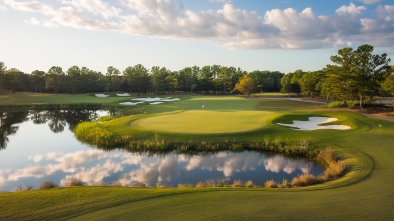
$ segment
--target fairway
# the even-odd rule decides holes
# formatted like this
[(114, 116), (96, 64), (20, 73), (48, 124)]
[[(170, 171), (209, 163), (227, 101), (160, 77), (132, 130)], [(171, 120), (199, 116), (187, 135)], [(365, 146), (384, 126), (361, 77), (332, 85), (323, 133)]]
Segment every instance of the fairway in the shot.
[(273, 112), (255, 111), (229, 111), (225, 112), (221, 111), (210, 111), (202, 110), (200, 111), (187, 111), (172, 113), (145, 118), (135, 121), (131, 126), (138, 126), (149, 130), (172, 133), (189, 133), (193, 134), (195, 133), (199, 134), (214, 133), (230, 133), (250, 131), (264, 127), (267, 119), (273, 116)]

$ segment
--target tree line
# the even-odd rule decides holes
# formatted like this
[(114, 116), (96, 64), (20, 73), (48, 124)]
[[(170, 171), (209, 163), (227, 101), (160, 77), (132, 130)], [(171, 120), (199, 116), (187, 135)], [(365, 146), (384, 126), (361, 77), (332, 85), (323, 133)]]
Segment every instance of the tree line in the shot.
[(150, 70), (140, 64), (128, 67), (122, 71), (112, 66), (108, 67), (106, 73), (97, 72), (85, 67), (72, 66), (66, 71), (57, 66), (51, 67), (47, 72), (36, 70), (29, 74), (25, 73), (13, 68), (7, 70), (4, 63), (0, 62), (0, 93), (3, 88), (11, 91), (63, 93), (124, 92), (143, 94), (151, 93), (158, 94), (172, 93), (178, 91), (207, 94), (231, 94), (240, 92), (248, 96), (253, 93), (260, 92), (280, 92), (298, 96), (305, 95), (314, 98), (324, 98), (330, 101), (341, 101), (345, 102), (359, 100), (361, 107), (365, 97), (377, 95), (394, 95), (394, 66), (389, 66), (390, 60), (386, 54), (373, 54), (374, 47), (366, 44), (355, 49), (348, 47), (340, 49), (337, 55), (331, 56), (332, 63), (320, 70), (308, 72), (300, 70), (286, 74), (276, 71), (260, 71), (246, 72), (239, 68), (227, 67), (218, 65), (199, 67), (195, 66), (176, 71), (172, 71), (164, 67), (153, 66)]
[(178, 71), (172, 71), (164, 67), (155, 66), (149, 69), (140, 64), (128, 67), (122, 71), (112, 66), (108, 67), (106, 73), (97, 72), (86, 67), (73, 66), (64, 71), (60, 66), (53, 66), (47, 71), (36, 70), (29, 74), (14, 68), (7, 69), (4, 63), (0, 61), (0, 93), (2, 89), (15, 92), (64, 93), (68, 93), (72, 94), (79, 93), (108, 92), (127, 92), (141, 94), (153, 93), (158, 94), (172, 93), (178, 91), (208, 94), (233, 94), (235, 85), (243, 75), (253, 77), (253, 82), (260, 91), (278, 92), (281, 90), (280, 79), (285, 75), (277, 71), (254, 71), (249, 73), (239, 68), (220, 66), (221, 65), (205, 66), (201, 68), (196, 66), (188, 67)]
[(281, 80), (282, 92), (290, 94), (305, 94), (312, 97), (320, 97), (325, 98), (330, 101), (342, 101), (345, 103), (349, 101), (358, 100), (361, 108), (366, 97), (378, 95), (388, 96), (390, 95), (394, 96), (394, 66), (389, 66), (390, 60), (385, 53), (381, 54), (373, 54), (373, 46), (364, 44), (360, 46), (355, 50), (350, 47), (343, 48), (339, 50), (337, 55), (331, 56), (331, 60), (333, 64), (329, 64), (321, 70), (310, 72), (304, 72), (301, 70), (286, 74)]

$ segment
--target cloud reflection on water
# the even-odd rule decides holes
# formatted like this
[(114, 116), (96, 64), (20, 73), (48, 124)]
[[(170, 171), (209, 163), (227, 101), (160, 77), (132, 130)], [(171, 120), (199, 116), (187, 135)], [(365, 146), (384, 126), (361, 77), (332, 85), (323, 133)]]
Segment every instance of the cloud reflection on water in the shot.
[[(75, 177), (84, 181), (90, 184), (102, 182), (120, 182), (124, 184), (139, 182), (147, 184), (151, 186), (158, 182), (175, 182), (182, 179), (186, 176), (197, 176), (198, 173), (215, 173), (228, 180), (237, 179), (235, 175), (239, 173), (261, 170), (277, 173), (283, 172), (289, 174), (299, 171), (305, 173), (309, 173), (309, 167), (307, 161), (291, 161), (279, 155), (267, 158), (255, 152), (229, 153), (224, 152), (203, 156), (194, 156), (170, 154), (165, 156), (151, 156), (119, 151), (107, 152), (94, 149), (89, 150), (84, 150), (68, 153), (52, 152), (45, 154), (38, 154), (28, 157), (28, 165), (22, 168), (12, 169), (0, 169), (0, 186), (8, 186), (13, 182), (16, 184), (23, 182), (28, 179), (35, 178), (37, 183), (32, 184), (36, 186), (48, 177), (57, 175), (59, 180), (54, 180), (55, 182), (62, 183), (70, 177)], [(207, 179), (200, 176), (199, 180), (203, 181)], [(253, 181), (253, 176), (249, 178)]]

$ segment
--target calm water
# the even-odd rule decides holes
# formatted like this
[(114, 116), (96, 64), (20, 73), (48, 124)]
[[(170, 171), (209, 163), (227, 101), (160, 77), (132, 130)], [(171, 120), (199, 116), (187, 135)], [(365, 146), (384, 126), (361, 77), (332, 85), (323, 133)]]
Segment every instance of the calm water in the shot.
[(206, 181), (217, 182), (223, 180), (232, 183), (235, 179), (244, 181), (251, 180), (258, 185), (263, 185), (266, 180), (273, 179), (279, 183), (284, 179), (290, 180), (297, 175), (304, 173), (321, 174), (322, 170), (313, 162), (302, 160), (292, 160), (279, 155), (267, 157), (257, 152), (221, 152), (213, 154), (192, 156), (183, 154), (168, 154), (164, 156), (133, 153), (117, 150), (108, 152), (93, 148), (76, 140), (72, 131), (78, 122), (95, 119), (99, 115), (104, 113), (84, 110), (74, 111), (53, 111), (0, 113), (0, 191), (14, 191), (19, 185), (23, 188), (28, 185), (33, 185), (34, 190), (38, 188), (40, 184), (49, 178), (59, 185), (71, 177), (76, 177), (89, 184), (104, 182), (107, 183), (120, 182), (124, 185), (132, 185), (141, 182), (154, 187), (158, 181), (164, 185), (177, 187), (178, 183), (195, 185), (198, 181)]

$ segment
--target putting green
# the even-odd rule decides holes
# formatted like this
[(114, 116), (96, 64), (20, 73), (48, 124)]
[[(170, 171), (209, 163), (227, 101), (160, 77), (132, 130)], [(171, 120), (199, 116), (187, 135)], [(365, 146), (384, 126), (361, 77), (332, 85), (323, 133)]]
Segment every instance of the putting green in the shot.
[(267, 120), (276, 114), (272, 112), (258, 111), (215, 111), (200, 110), (196, 111), (173, 112), (166, 114), (162, 114), (138, 120), (132, 123), (132, 126), (138, 126), (149, 130), (173, 133), (206, 134), (219, 133), (234, 133), (254, 130), (265, 126)]

